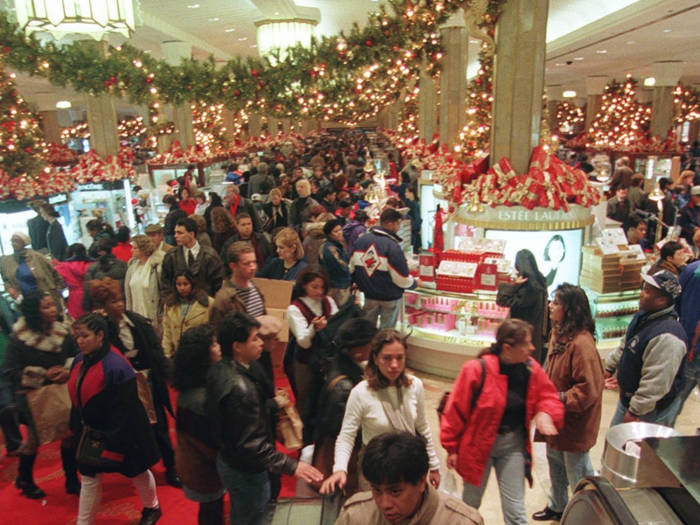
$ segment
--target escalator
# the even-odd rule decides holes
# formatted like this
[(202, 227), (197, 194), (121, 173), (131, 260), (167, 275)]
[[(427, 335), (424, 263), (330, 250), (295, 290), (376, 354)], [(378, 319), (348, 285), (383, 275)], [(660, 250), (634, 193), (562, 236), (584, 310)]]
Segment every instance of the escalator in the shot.
[(650, 438), (643, 440), (636, 484), (632, 487), (615, 488), (609, 480), (599, 477), (586, 478), (579, 483), (559, 525), (700, 525), (700, 437), (674, 437), (669, 438)]

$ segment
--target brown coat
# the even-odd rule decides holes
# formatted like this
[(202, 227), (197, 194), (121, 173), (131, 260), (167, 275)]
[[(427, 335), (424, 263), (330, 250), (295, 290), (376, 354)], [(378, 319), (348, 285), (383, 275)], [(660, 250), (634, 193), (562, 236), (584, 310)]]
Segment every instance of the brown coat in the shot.
[(592, 335), (588, 332), (580, 332), (571, 339), (562, 351), (555, 346), (556, 336), (553, 330), (549, 345), (549, 354), (546, 368), (550, 379), (560, 393), (565, 406), (565, 417), (564, 426), (558, 435), (546, 437), (547, 444), (555, 450), (569, 452), (583, 452), (591, 449), (596, 443), (601, 420), (602, 406), (602, 395), (604, 387), (603, 366)]
[[(403, 523), (410, 525), (483, 525), (483, 520), (478, 511), (466, 505), (463, 501), (435, 490), (430, 484), (426, 484), (427, 488), (425, 499), (416, 514)], [(356, 494), (345, 503), (335, 525), (389, 525), (389, 521), (384, 518), (373, 499), (372, 492), (367, 491)]]

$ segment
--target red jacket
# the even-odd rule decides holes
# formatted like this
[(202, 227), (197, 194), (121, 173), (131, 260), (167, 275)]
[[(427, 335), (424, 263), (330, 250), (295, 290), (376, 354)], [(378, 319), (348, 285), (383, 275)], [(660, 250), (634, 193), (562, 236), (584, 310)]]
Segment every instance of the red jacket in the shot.
[(68, 288), (69, 294), (66, 305), (68, 311), (74, 319), (77, 319), (85, 313), (82, 306), (84, 291), (84, 282), (88, 267), (95, 262), (92, 260), (67, 260), (56, 265), (55, 268), (58, 274), (62, 277)]
[[(481, 382), (481, 366), (476, 359), (466, 362), (455, 382), (441, 419), (441, 442), (448, 454), (456, 453), (458, 457), (457, 471), (466, 483), (479, 486), (505, 410), (508, 380), (507, 376), (500, 374), (500, 365), (497, 355), (488, 354), (483, 356), (486, 368), (486, 372), (482, 391), (472, 412), (472, 394)], [(562, 428), (564, 420), (564, 407), (555, 388), (540, 365), (531, 358), (527, 361), (531, 371), (526, 400), (526, 426), (528, 430), (532, 419), (537, 412), (544, 412), (550, 415), (558, 429)], [(525, 444), (528, 467), (531, 454), (531, 446), (528, 431)], [(530, 469), (526, 467), (526, 475), (531, 484)]]

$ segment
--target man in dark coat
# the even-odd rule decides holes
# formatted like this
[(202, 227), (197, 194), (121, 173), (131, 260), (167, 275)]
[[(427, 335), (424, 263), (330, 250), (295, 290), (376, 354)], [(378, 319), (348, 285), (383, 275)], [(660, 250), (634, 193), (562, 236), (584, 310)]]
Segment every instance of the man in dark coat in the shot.
[(30, 203), (30, 205), (37, 214), (37, 216), (28, 220), (27, 225), (32, 247), (36, 251), (45, 250), (48, 248), (47, 239), (47, 232), (49, 228), (49, 222), (42, 217), (40, 211), (43, 205), (46, 201), (40, 199)]
[(175, 238), (178, 246), (171, 250), (165, 255), (162, 267), (160, 296), (164, 300), (174, 292), (174, 277), (180, 271), (189, 269), (193, 274), (199, 287), (212, 298), (221, 287), (225, 276), (223, 264), (218, 254), (213, 248), (201, 245), (197, 242), (196, 237), (198, 230), (197, 225), (193, 219), (187, 218), (178, 219), (175, 229)]

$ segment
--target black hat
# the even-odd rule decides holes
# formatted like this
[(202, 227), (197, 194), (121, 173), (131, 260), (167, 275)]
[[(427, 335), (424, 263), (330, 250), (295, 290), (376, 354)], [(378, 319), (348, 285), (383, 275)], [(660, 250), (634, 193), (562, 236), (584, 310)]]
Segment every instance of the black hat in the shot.
[(323, 233), (327, 236), (338, 226), (342, 226), (342, 222), (338, 219), (331, 219), (325, 223), (323, 229)]
[(367, 344), (372, 341), (378, 331), (375, 324), (364, 318), (356, 318), (345, 321), (338, 330), (334, 339), (335, 344), (341, 348), (348, 349), (353, 348)]

